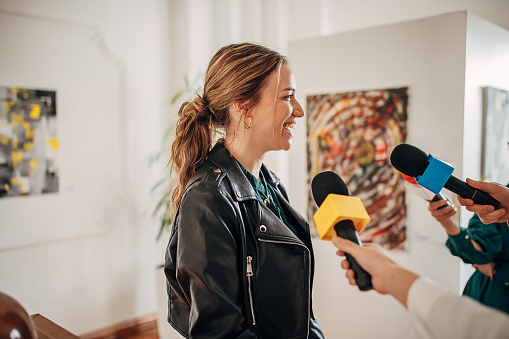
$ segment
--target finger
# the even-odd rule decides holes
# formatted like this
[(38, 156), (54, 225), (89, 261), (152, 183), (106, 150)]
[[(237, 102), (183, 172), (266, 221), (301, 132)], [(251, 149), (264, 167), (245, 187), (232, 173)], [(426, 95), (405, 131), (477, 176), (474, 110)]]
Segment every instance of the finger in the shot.
[[(488, 205), (483, 205), (473, 204), (475, 205), (466, 206), (466, 209), (472, 212), (483, 215), (483, 217), (491, 218), (492, 214), (494, 216), (493, 217), (497, 219), (502, 216), (505, 212), (505, 210), (503, 209), (495, 210), (494, 206)], [(490, 214), (491, 215), (486, 215), (486, 214)]]
[(456, 214), (456, 210), (452, 209), (454, 210), (451, 210), (450, 212), (443, 216), (444, 219), (447, 219), (452, 217)]
[(354, 270), (347, 270), (345, 274), (346, 277), (349, 281), (350, 285), (356, 285), (355, 275), (353, 271)]
[(485, 224), (490, 224), (496, 222), (498, 222), (499, 218), (500, 218), (506, 214), (505, 209), (499, 209), (501, 210), (497, 210), (491, 213), (483, 214), (482, 215), (480, 214), (478, 215), (481, 221)]
[(349, 240), (344, 239), (337, 236), (332, 236), (332, 241), (337, 248), (342, 251), (346, 253), (351, 253), (354, 257), (357, 252), (359, 245), (358, 245)]
[(461, 206), (469, 206), (474, 205), (474, 202), (470, 199), (467, 198), (463, 198), (458, 195), (457, 196), (458, 202), (459, 202)]
[(480, 217), (479, 218), (483, 224), (487, 225), (490, 224), (497, 222), (497, 219), (487, 219)]
[(341, 267), (344, 269), (348, 269), (350, 268), (350, 264), (347, 259), (343, 260), (341, 263)]
[(495, 193), (500, 190), (500, 184), (496, 183), (479, 181), (468, 178), (467, 179), (467, 184), (475, 188), (483, 191), (487, 193)]
[(434, 212), (434, 215), (437, 217), (441, 217), (447, 214), (455, 214), (456, 211), (455, 211), (453, 207), (449, 206), (446, 206), (445, 208), (439, 209)]
[(481, 189), (480, 185), (481, 185), (482, 182), (480, 181), (474, 180), (470, 178), (466, 178), (466, 180), (467, 184), (471, 186), (472, 187), (479, 189)]
[(336, 254), (339, 256), (345, 256), (345, 253), (343, 251), (339, 250), (335, 252), (337, 253)]
[(444, 221), (445, 221), (453, 217), (456, 213), (456, 211), (451, 211), (450, 213), (442, 215), (443, 216), (437, 217), (437, 220), (441, 222)]
[(445, 200), (440, 200), (436, 201), (430, 201), (428, 208), (429, 211), (434, 211), (438, 209), (442, 206), (446, 205), (449, 203)]

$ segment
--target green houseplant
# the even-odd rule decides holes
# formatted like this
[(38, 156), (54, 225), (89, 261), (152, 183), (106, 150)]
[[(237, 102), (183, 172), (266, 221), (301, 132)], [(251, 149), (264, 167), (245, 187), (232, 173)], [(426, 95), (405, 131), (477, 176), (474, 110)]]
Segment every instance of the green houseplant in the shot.
[[(178, 110), (183, 102), (193, 100), (196, 94), (203, 92), (202, 72), (198, 72), (191, 81), (187, 75), (183, 77), (184, 83), (184, 87), (172, 96), (169, 103), (171, 115), (169, 120), (168, 127), (163, 136), (160, 150), (153, 154), (149, 158), (149, 165), (160, 164), (162, 159), (168, 163), (171, 150), (171, 146), (174, 136)], [(159, 227), (156, 240), (160, 239), (163, 233), (170, 230), (174, 219), (175, 213), (172, 208), (171, 197), (175, 184), (175, 180), (168, 165), (167, 164), (161, 178), (155, 183), (151, 189), (150, 194), (155, 197), (156, 202), (151, 216), (158, 221)]]

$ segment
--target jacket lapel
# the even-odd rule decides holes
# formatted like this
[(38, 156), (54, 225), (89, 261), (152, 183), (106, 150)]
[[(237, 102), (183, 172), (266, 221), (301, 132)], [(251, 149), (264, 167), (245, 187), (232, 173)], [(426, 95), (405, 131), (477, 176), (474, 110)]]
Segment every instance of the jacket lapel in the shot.
[[(238, 201), (256, 200), (260, 212), (258, 218), (260, 222), (263, 214), (265, 219), (270, 218), (272, 225), (277, 225), (278, 233), (283, 236), (289, 236), (299, 240), (288, 227), (265, 206), (257, 199), (253, 188), (240, 168), (236, 160), (224, 146), (222, 143), (217, 143), (211, 151), (209, 155), (209, 160), (216, 166), (226, 173), (233, 190), (233, 198)], [(281, 192), (280, 180), (270, 171), (263, 164), (261, 169), (268, 183), (275, 189), (277, 196), (286, 216), (292, 220), (294, 226), (299, 228), (298, 230), (299, 234), (309, 234), (309, 226), (307, 222), (289, 203), (286, 196)]]

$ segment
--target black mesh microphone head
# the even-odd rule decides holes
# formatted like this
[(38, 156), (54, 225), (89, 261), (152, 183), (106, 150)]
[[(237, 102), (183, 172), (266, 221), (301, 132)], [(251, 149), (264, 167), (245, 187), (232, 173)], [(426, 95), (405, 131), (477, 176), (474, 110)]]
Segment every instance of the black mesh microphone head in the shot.
[(317, 174), (313, 179), (311, 185), (313, 197), (317, 205), (320, 206), (329, 194), (333, 194), (344, 195), (349, 196), (348, 188), (342, 179), (335, 173), (331, 171), (326, 171)]
[(412, 177), (416, 177), (423, 174), (427, 167), (429, 163), (427, 159), (428, 155), (420, 149), (412, 145), (408, 144), (398, 144), (394, 149), (391, 154), (390, 159), (392, 165), (400, 172), (407, 175)]

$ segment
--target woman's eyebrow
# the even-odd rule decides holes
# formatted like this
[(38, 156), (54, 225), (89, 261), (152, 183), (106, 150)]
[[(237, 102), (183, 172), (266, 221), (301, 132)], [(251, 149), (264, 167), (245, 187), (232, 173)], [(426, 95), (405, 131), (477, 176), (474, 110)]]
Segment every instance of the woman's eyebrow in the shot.
[(296, 91), (296, 89), (292, 87), (289, 87), (282, 89), (282, 91)]

